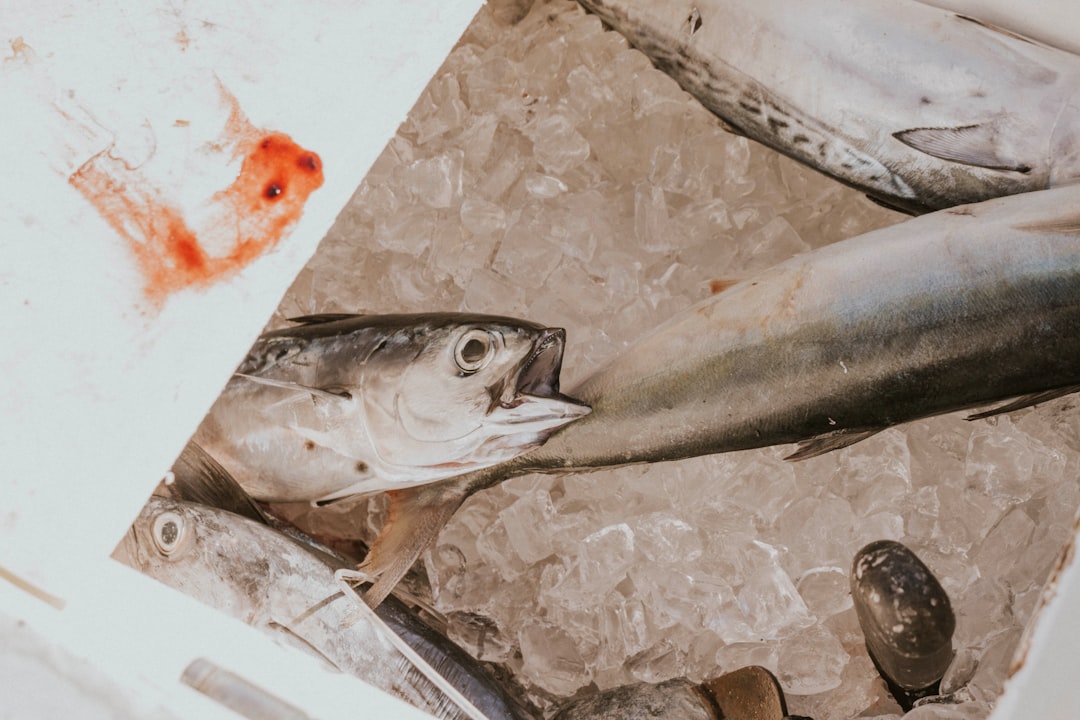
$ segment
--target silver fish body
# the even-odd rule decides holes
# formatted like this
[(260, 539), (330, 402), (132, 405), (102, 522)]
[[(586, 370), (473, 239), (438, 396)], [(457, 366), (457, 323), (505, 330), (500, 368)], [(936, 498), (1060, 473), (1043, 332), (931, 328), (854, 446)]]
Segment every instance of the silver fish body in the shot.
[(253, 626), (279, 640), (316, 655), (338, 669), (351, 674), (441, 718), (476, 718), (478, 714), (466, 709), (431, 680), (431, 668), (421, 668), (388, 640), (392, 625), (428, 664), (438, 665), (440, 674), (489, 719), (513, 720), (529, 716), (499, 691), (494, 682), (471, 657), (429, 628), (393, 599), (379, 607), (380, 619), (356, 613), (359, 603), (342, 595), (334, 571), (351, 565), (331, 554), (315, 551), (313, 543), (302, 544), (266, 525), (216, 508), (154, 496), (150, 499), (114, 553), (114, 557), (137, 570)]
[(797, 0), (700, 0), (692, 4), (666, 0), (581, 0), (581, 4), (612, 26), (734, 130), (863, 191), (888, 206), (915, 213), (1050, 187), (1080, 175), (1080, 58), (973, 19), (916, 2), (881, 0), (824, 0), (808, 5)]
[(544, 445), (513, 460), (430, 488), (414, 505), (427, 513), (426, 521), (398, 534), (392, 526), (379, 543), (394, 550), (368, 561), (366, 571), (379, 577), (370, 595), (374, 602), (385, 596), (466, 497), (511, 477), (532, 472), (569, 472), (681, 458), (798, 442), (791, 459), (807, 458), (849, 445), (886, 428), (916, 419), (1019, 397), (999, 410), (1011, 410), (1080, 389), (1080, 184), (943, 210), (802, 254), (742, 281), (680, 313), (634, 343), (571, 392), (592, 407), (591, 414), (553, 434)]
[(635, 343), (574, 390), (594, 408), (591, 415), (555, 434), (544, 446), (496, 471), (567, 470), (666, 460), (794, 442), (802, 443), (795, 457), (807, 457), (847, 445), (884, 428), (915, 419), (1024, 396), (1014, 407), (1080, 388), (1080, 184), (936, 212), (802, 254), (736, 284), (677, 315)]
[(334, 315), (299, 318), (300, 325), (267, 333), (259, 339), (227, 385), (194, 437), (210, 455), (227, 467), (251, 496), (266, 501), (317, 501), (429, 483), (502, 462), (541, 444), (553, 430), (587, 413), (589, 408), (558, 393), (564, 332), (509, 318), (448, 313), (444, 314), (367, 316)]

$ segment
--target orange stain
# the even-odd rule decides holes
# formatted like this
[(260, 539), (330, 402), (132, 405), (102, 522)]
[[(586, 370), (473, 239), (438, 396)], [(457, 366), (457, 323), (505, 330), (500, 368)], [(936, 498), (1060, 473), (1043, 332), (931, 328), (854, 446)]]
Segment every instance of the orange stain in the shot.
[(738, 280), (722, 279), (711, 279), (709, 283), (710, 294), (715, 295), (720, 293), (738, 283)]
[[(147, 297), (159, 305), (172, 293), (190, 287), (204, 287), (233, 274), (276, 245), (301, 215), (309, 195), (324, 183), (320, 156), (299, 146), (287, 134), (261, 132), (247, 121), (233, 97), (221, 89), (232, 110), (225, 129), (225, 142), (211, 147), (210, 153), (223, 154), (227, 148), (244, 157), (236, 181), (208, 199), (208, 221), (192, 230), (180, 210), (168, 202), (164, 193), (147, 182), (139, 171), (105, 151), (94, 156), (69, 177), (69, 182), (95, 207), (105, 220), (128, 242), (144, 276)], [(212, 253), (206, 247), (218, 248)]]

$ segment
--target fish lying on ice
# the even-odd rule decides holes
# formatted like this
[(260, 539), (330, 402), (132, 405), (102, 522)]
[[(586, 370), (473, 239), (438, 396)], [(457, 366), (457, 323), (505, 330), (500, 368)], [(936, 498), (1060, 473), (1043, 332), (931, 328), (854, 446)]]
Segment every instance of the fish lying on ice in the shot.
[(381, 605), (377, 616), (369, 610), (356, 621), (356, 612), (367, 607), (342, 594), (334, 572), (353, 565), (335, 555), (316, 550), (313, 542), (302, 544), (264, 524), (217, 508), (152, 496), (114, 553), (116, 559), (205, 603), (226, 612), (285, 642), (301, 649), (440, 718), (484, 720), (516, 720), (532, 717), (502, 692), (475, 660), (428, 627), (394, 599)]
[(322, 315), (297, 318), (297, 326), (266, 333), (257, 341), (216, 402), (193, 439), (226, 467), (254, 499), (270, 501), (327, 501), (354, 494), (400, 489), (440, 480), (505, 461), (542, 443), (553, 430), (588, 413), (590, 408), (558, 393), (565, 332), (509, 318), (446, 313), (419, 315)]
[[(254, 502), (226, 470), (194, 442), (189, 442), (171, 469), (170, 478), (155, 489), (155, 495), (197, 508), (206, 506), (205, 511), (241, 535), (264, 537), (268, 552), (283, 547), (291, 554), (296, 548), (279, 535), (284, 534), (310, 554), (309, 563), (299, 569), (308, 571), (315, 584), (328, 582), (325, 569), (351, 569), (356, 561), (323, 545), (293, 525), (266, 512)], [(436, 624), (425, 622), (398, 598), (396, 593), (374, 610), (377, 617), (490, 720), (526, 720), (539, 715), (538, 711), (513, 693), (480, 663), (446, 637), (439, 627), (445, 627), (445, 620), (419, 600), (408, 598), (436, 616)], [(150, 535), (155, 529), (137, 520), (124, 552), (128, 558), (137, 558), (135, 538)], [(138, 568), (165, 582), (185, 575), (161, 571), (159, 564), (144, 558)], [(318, 639), (325, 628), (317, 624), (315, 634), (303, 638), (304, 645), (316, 648), (310, 641)], [(197, 565), (200, 561), (197, 556), (179, 554), (177, 562)], [(341, 593), (334, 591), (325, 602), (342, 602)], [(203, 526), (195, 531), (212, 536), (212, 529)], [(246, 518), (262, 528), (240, 521), (239, 517)], [(343, 633), (354, 632), (347, 628), (340, 628)], [(212, 572), (212, 568), (204, 567), (202, 572)], [(316, 653), (325, 658), (325, 652)]]
[(798, 442), (791, 459), (807, 458), (850, 445), (883, 429), (915, 419), (1020, 398), (992, 412), (1009, 411), (1080, 389), (1080, 184), (940, 211), (802, 254), (737, 283), (677, 315), (630, 346), (572, 392), (593, 408), (591, 414), (555, 433), (544, 446), (506, 463), (431, 488), (413, 502), (413, 513), (427, 515), (421, 524), (433, 534), (398, 535), (391, 526), (378, 544), (384, 549), (363, 566), (378, 580), (366, 596), (373, 603), (386, 593), (467, 495), (512, 476), (533, 472), (564, 472), (659, 461)]
[(580, 0), (581, 4), (619, 32), (732, 129), (852, 186), (891, 207), (915, 213), (1050, 187), (1080, 175), (1080, 58), (962, 15), (914, 2), (883, 0), (820, 0), (810, 5), (794, 0), (699, 0), (689, 3), (666, 0)]
[[(776, 720), (787, 717), (785, 699), (777, 679), (765, 668), (749, 666), (697, 684), (680, 677), (660, 684), (636, 683), (558, 704), (557, 720), (645, 717), (683, 720), (693, 717), (712, 720), (718, 717)], [(274, 525), (328, 566), (348, 568), (352, 563), (297, 530), (258, 509), (253, 515), (255, 506), (231, 476), (196, 444), (190, 442), (174, 465), (171, 481), (158, 487), (158, 492), (166, 492), (182, 508), (189, 506), (211, 514), (241, 534), (265, 535), (271, 528), (253, 530), (251, 522)], [(431, 626), (421, 620), (393, 595), (375, 609), (377, 616), (491, 720), (522, 720), (541, 717), (540, 711), (513, 697), (483, 666)], [(134, 560), (139, 554), (136, 538), (165, 528), (160, 524), (150, 525), (141, 516), (117, 553), (125, 561), (143, 569), (148, 574), (168, 582), (186, 575), (166, 570), (146, 558)], [(273, 553), (282, 542), (280, 534), (266, 541), (268, 550)], [(214, 510), (180, 500), (192, 498), (211, 504)], [(196, 558), (180, 553), (175, 562), (190, 564)], [(196, 528), (195, 532), (206, 534), (209, 528)], [(325, 571), (317, 570), (313, 577), (321, 577)], [(308, 645), (316, 636), (304, 636)], [(160, 545), (151, 539), (141, 544)], [(161, 506), (163, 512), (170, 511), (170, 506)], [(352, 632), (350, 628), (340, 628), (343, 633)], [(337, 593), (329, 600), (338, 601)], [(202, 572), (213, 572), (208, 566)]]
[(551, 438), (546, 446), (520, 459), (521, 468), (564, 470), (666, 460), (787, 443), (800, 443), (790, 459), (803, 459), (849, 445), (892, 425), (1021, 396), (1011, 409), (1077, 390), (1080, 378), (1080, 184), (938, 212), (802, 254), (732, 286), (681, 313), (635, 343), (574, 391), (593, 407), (593, 414)]

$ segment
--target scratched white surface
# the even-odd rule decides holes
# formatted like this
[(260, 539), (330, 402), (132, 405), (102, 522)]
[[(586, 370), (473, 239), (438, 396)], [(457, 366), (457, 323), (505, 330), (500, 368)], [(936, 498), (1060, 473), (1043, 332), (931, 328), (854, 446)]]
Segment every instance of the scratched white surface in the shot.
[[(236, 643), (232, 670), (256, 657), (277, 658), (266, 640), (207, 619), (207, 613), (113, 564), (107, 555), (182, 446), (304, 262), (476, 10), (481, 0), (461, 2), (242, 2), (35, 2), (7, 0), (0, 5), (0, 120), (5, 136), (0, 152), (0, 305), (4, 312), (0, 370), (0, 567), (67, 603), (60, 612), (0, 579), (0, 608), (29, 623), (43, 638), (61, 642), (78, 656), (90, 656), (122, 684), (172, 707), (196, 695), (175, 682), (196, 648)], [(177, 291), (159, 307), (146, 301), (143, 280), (130, 247), (67, 180), (90, 157), (107, 150), (189, 215), (236, 177), (240, 160), (212, 150), (229, 116), (221, 87), (229, 92), (255, 127), (283, 132), (322, 157), (326, 181), (308, 200), (301, 219), (276, 247), (237, 275), (208, 288)], [(311, 673), (277, 669), (283, 693), (312, 694), (288, 684), (317, 687)], [(346, 704), (315, 702), (321, 716), (336, 717), (364, 696), (360, 685)], [(276, 672), (257, 667), (252, 672), (268, 679)]]

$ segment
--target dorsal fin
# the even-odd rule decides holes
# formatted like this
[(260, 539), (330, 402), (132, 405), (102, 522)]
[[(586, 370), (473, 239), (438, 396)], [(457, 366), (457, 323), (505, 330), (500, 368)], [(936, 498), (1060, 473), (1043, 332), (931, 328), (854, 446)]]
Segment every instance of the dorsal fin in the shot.
[(1030, 165), (1015, 158), (1006, 157), (1000, 153), (997, 144), (997, 129), (991, 124), (979, 123), (964, 126), (915, 128), (893, 133), (893, 137), (906, 145), (931, 156), (944, 160), (982, 168), (1027, 174), (1032, 170)]
[(315, 314), (288, 318), (288, 321), (300, 325), (313, 325), (355, 318), (364, 316), (363, 314), (355, 313), (319, 313)]
[(190, 440), (172, 467), (172, 481), (165, 483), (162, 489), (164, 496), (179, 500), (206, 505), (228, 511), (263, 524), (267, 524), (267, 518), (263, 511), (223, 466), (200, 446)]
[(321, 388), (243, 373), (238, 372), (233, 375), (256, 383), (301, 393), (307, 393), (317, 398), (321, 397), (336, 400), (347, 400), (352, 398), (352, 394), (347, 390), (338, 386)]

